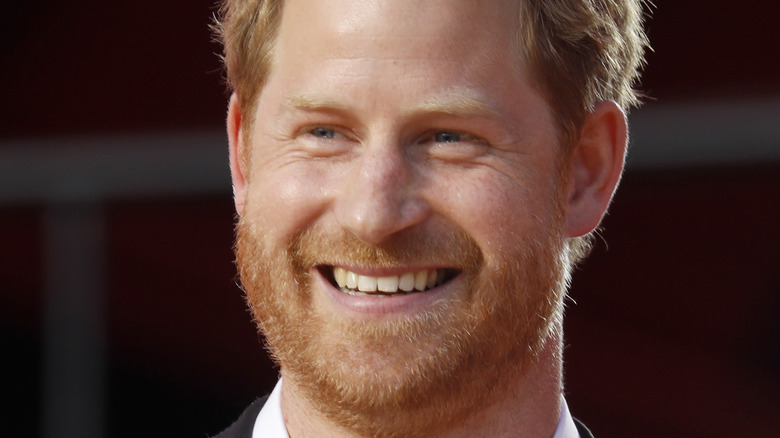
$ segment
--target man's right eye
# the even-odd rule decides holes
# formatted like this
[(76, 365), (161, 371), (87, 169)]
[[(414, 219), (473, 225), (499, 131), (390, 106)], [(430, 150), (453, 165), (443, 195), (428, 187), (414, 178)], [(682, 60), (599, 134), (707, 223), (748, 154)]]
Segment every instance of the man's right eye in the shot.
[(335, 137), (336, 133), (333, 129), (319, 127), (311, 130), (310, 132), (313, 136), (325, 139), (332, 139)]
[(434, 140), (439, 143), (456, 143), (461, 141), (461, 134), (456, 132), (450, 131), (441, 131), (434, 134)]

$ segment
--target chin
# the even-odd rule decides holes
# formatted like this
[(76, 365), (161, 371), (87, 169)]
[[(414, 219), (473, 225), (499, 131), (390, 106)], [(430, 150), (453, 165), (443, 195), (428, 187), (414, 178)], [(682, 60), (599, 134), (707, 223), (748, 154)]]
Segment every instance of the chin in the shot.
[[(459, 267), (462, 276), (449, 287), (462, 287), (463, 293), (452, 293), (436, 300), (423, 310), (389, 318), (357, 319), (335, 315), (316, 302), (321, 286), (317, 266), (325, 259), (366, 258), (363, 250), (345, 250), (337, 256), (324, 249), (339, 246), (332, 241), (319, 242), (311, 236), (300, 235), (287, 249), (275, 254), (263, 245), (262, 234), (240, 222), (236, 247), (237, 261), (249, 304), (286, 381), (295, 386), (313, 407), (343, 427), (372, 436), (430, 436), (458, 423), (483, 407), (499, 389), (505, 388), (525, 373), (556, 327), (560, 326), (563, 293), (566, 281), (566, 267), (562, 261), (563, 240), (556, 235), (544, 234), (531, 239), (515, 253), (484, 257), (474, 242), (458, 234), (460, 254), (477, 254), (471, 261), (445, 260), (450, 265)], [(376, 257), (362, 262), (382, 264)], [(344, 243), (344, 236), (335, 236), (332, 240)], [(385, 257), (396, 255), (390, 250)]]

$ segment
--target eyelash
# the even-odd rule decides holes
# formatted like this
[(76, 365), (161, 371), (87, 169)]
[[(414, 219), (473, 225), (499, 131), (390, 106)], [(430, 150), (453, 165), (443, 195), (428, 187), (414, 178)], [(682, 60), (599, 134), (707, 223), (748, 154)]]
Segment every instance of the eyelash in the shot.
[[(488, 144), (488, 142), (482, 138), (466, 132), (455, 130), (435, 130), (424, 136), (425, 140), (438, 144), (451, 144), (460, 143), (483, 144)], [(455, 141), (448, 141), (438, 137), (442, 135), (445, 135), (449, 137), (455, 137)]]
[(323, 124), (321, 125), (309, 125), (298, 130), (296, 137), (300, 137), (307, 138), (311, 141), (320, 142), (335, 142), (352, 138), (348, 130), (339, 126)]
[(315, 137), (323, 138), (328, 140), (333, 139), (336, 135), (336, 130), (331, 128), (321, 127), (316, 127), (309, 130), (308, 133)]
[[(454, 143), (460, 143), (466, 141), (478, 143), (486, 143), (483, 139), (470, 134), (455, 130), (433, 130), (421, 137), (425, 142), (430, 141), (443, 144)], [(339, 131), (341, 129), (325, 126), (317, 126), (302, 130), (304, 133), (320, 139), (329, 140), (334, 140), (341, 136), (347, 137)], [(444, 138), (440, 138), (440, 136), (445, 136), (451, 139)]]

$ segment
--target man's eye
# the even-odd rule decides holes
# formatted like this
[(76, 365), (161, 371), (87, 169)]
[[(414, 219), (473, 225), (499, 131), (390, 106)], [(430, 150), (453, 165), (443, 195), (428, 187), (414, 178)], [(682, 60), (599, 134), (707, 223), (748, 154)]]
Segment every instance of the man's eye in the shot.
[(325, 139), (332, 139), (335, 137), (336, 133), (333, 129), (319, 127), (311, 130), (310, 132), (313, 136)]
[(455, 143), (461, 141), (461, 134), (453, 132), (447, 131), (442, 131), (436, 133), (434, 137), (435, 141), (439, 143)]

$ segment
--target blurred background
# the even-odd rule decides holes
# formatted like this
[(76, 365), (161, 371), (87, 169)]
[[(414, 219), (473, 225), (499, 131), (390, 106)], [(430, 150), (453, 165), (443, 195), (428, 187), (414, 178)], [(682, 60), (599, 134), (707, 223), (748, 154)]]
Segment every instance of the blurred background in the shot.
[[(270, 391), (276, 378), (236, 285), (232, 260), (233, 214), (223, 126), (227, 99), (221, 69), (208, 28), (215, 7), (210, 0), (139, 2), (8, 0), (0, 3), (0, 341), (2, 346), (0, 434), (11, 437), (209, 436), (230, 424), (251, 400)], [(780, 88), (776, 2), (660, 1), (647, 27), (653, 46), (641, 87), (650, 97), (643, 108), (631, 113), (632, 140), (626, 173), (594, 253), (576, 273), (566, 320), (566, 386), (570, 409), (600, 437), (694, 437), (775, 436), (780, 415), (780, 282), (778, 278), (780, 235)]]

